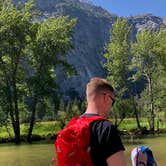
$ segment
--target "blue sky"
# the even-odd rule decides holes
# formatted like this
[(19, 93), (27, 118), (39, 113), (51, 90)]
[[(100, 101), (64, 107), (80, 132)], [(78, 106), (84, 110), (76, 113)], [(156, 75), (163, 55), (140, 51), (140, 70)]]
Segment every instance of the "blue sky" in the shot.
[(116, 14), (119, 16), (121, 16), (125, 17), (139, 15), (144, 14), (151, 13), (156, 16), (162, 17), (162, 18), (166, 17), (166, 0), (91, 0), (92, 2), (98, 6), (100, 6), (105, 9), (111, 13)]

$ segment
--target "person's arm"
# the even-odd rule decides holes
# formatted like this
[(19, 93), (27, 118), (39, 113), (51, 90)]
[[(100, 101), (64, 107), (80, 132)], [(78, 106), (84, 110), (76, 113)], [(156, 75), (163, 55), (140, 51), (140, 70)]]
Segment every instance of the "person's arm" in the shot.
[(125, 158), (124, 151), (120, 151), (116, 153), (107, 158), (107, 159), (106, 162), (107, 160), (107, 165), (110, 166), (127, 166), (126, 159)]

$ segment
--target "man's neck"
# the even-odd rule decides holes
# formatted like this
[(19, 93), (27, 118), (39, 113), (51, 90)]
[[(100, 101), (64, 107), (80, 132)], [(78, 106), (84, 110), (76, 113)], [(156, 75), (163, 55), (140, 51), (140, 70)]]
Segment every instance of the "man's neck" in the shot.
[(98, 110), (98, 109), (91, 107), (93, 108), (87, 108), (87, 111), (86, 109), (85, 114), (92, 114), (101, 116), (107, 118), (107, 116), (101, 111), (103, 110)]
[(91, 104), (88, 104), (88, 106), (85, 112), (85, 113), (90, 114), (100, 114), (100, 108), (96, 106), (96, 105), (92, 103), (93, 104), (89, 103)]
[(101, 116), (99, 114), (93, 113), (86, 113), (85, 111), (85, 113), (80, 116), (84, 116), (89, 117), (94, 116)]

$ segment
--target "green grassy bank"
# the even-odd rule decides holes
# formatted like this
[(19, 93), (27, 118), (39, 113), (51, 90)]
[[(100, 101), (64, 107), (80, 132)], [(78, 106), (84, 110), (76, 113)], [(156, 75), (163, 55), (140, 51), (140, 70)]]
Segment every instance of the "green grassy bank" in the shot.
[[(36, 122), (35, 127), (34, 125), (33, 133), (34, 135), (38, 135), (42, 137), (46, 137), (50, 135), (55, 135), (60, 129), (59, 123), (55, 121), (52, 121), (48, 122)], [(127, 118), (123, 120), (119, 127), (120, 130), (124, 131), (128, 131), (128, 132), (132, 130), (137, 128), (136, 121), (134, 118)], [(21, 135), (25, 137), (27, 136), (29, 124), (21, 124)], [(9, 133), (7, 132), (5, 127), (0, 127), (0, 139), (3, 138), (7, 138), (9, 137)], [(149, 129), (148, 123), (146, 118), (140, 118), (140, 123), (142, 127), (147, 127), (145, 128)], [(164, 131), (162, 132), (166, 132), (166, 121), (164, 120), (162, 120), (159, 124), (159, 129), (162, 130)], [(8, 126), (8, 130), (9, 130), (11, 136), (13, 137), (13, 131), (11, 127), (12, 126)], [(157, 123), (157, 119), (155, 122), (155, 124)], [(157, 128), (154, 129), (157, 130)], [(156, 126), (158, 125), (154, 125)]]

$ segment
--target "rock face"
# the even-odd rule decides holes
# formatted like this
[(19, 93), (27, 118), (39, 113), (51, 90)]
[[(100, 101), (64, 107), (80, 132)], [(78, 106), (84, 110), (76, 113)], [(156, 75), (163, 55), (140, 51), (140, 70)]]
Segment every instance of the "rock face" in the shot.
[[(60, 85), (66, 99), (75, 97), (84, 98), (85, 94), (85, 87), (88, 80), (92, 77), (96, 76), (105, 77), (106, 73), (102, 66), (102, 62), (104, 62), (103, 54), (104, 52), (104, 47), (109, 40), (110, 34), (110, 29), (112, 25), (116, 20), (118, 16), (109, 13), (105, 10), (100, 7), (94, 6), (90, 1), (84, 0), (36, 0), (37, 7), (42, 11), (42, 15), (41, 19), (44, 19), (54, 15), (69, 15), (70, 18), (77, 18), (77, 22), (74, 28), (73, 41), (74, 49), (70, 50), (67, 56), (67, 61), (74, 66), (78, 74), (67, 79), (64, 76), (64, 74), (57, 70), (57, 81)], [(131, 37), (134, 41), (136, 33), (145, 28), (158, 28), (162, 25), (166, 25), (166, 19), (159, 18), (150, 14), (131, 17), (128, 18), (129, 24), (133, 24), (133, 33)], [(13, 0), (14, 4), (18, 2), (18, 0)], [(22, 2), (26, 2), (28, 0), (22, 0)]]

